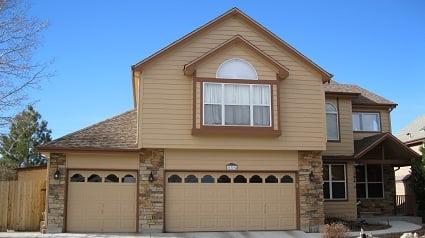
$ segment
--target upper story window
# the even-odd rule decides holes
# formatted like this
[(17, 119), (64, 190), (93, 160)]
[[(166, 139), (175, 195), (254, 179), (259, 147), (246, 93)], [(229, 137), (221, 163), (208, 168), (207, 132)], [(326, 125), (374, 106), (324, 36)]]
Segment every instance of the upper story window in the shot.
[(326, 103), (326, 117), (327, 135), (327, 139), (328, 141), (339, 140), (339, 132), (338, 117), (338, 113), (337, 109), (334, 105), (330, 103)]
[(353, 131), (368, 132), (377, 132), (381, 131), (380, 118), (380, 114), (376, 112), (353, 112), (352, 118), (353, 124)]
[(216, 83), (204, 82), (203, 86), (204, 90), (203, 95), (203, 125), (236, 126), (256, 126), (271, 127), (271, 86), (258, 84)]
[(258, 79), (257, 73), (255, 69), (248, 61), (242, 59), (238, 59), (234, 58), (236, 59), (229, 59), (223, 62), (219, 67), (216, 73), (216, 78), (237, 79), (243, 79), (254, 80)]

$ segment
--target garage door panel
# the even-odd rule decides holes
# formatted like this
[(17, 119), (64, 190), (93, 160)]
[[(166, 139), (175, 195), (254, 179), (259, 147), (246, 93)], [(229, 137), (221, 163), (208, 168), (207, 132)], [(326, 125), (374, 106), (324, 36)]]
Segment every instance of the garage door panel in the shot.
[[(281, 230), (296, 229), (296, 191), (293, 179), (296, 175), (293, 173), (259, 174), (247, 173), (212, 173), (190, 172), (182, 173), (174, 172), (165, 176), (176, 174), (182, 178), (182, 183), (166, 183), (166, 209), (165, 213), (166, 225), (166, 230), (170, 232), (177, 231), (224, 231), (247, 230)], [(198, 179), (198, 183), (185, 183), (184, 178), (188, 175), (195, 175)], [(231, 179), (231, 183), (218, 183), (217, 180), (221, 175), (226, 175)], [(236, 175), (241, 175), (246, 178), (245, 183), (232, 183)], [(214, 183), (202, 183), (202, 178), (208, 175), (214, 176)], [(262, 178), (255, 181), (262, 181), (262, 183), (250, 183), (250, 178), (255, 175)], [(286, 177), (285, 183), (281, 182), (281, 178), (286, 175), (290, 175), (289, 179)], [(265, 179), (270, 175), (274, 175), (266, 183)], [(242, 178), (239, 182), (245, 182)]]

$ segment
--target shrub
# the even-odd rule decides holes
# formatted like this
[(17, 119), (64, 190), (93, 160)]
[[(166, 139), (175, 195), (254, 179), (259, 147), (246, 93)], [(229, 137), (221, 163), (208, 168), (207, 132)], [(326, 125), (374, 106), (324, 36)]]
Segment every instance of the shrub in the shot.
[(321, 229), (321, 233), (323, 238), (342, 238), (347, 237), (347, 232), (348, 234), (349, 230), (344, 224), (338, 223), (330, 223), (332, 224), (327, 224), (322, 227)]

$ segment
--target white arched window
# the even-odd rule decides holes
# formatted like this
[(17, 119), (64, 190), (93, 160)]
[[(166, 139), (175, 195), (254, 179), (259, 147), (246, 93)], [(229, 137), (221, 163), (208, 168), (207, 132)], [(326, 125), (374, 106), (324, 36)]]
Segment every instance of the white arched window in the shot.
[(242, 59), (232, 58), (234, 59), (229, 59), (223, 62), (219, 67), (216, 73), (216, 78), (235, 79), (243, 79), (254, 80), (258, 79), (257, 73), (255, 69), (248, 61)]
[(338, 112), (336, 108), (333, 104), (329, 103), (326, 103), (326, 116), (327, 136), (327, 140), (339, 140), (339, 136), (338, 119)]

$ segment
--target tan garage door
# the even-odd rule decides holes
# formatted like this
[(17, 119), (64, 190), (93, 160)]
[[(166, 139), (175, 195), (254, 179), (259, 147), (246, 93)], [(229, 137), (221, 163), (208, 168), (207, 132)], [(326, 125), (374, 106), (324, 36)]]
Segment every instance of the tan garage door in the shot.
[(167, 174), (166, 187), (166, 205), (165, 209), (166, 219), (166, 230), (170, 232), (197, 231), (232, 231), (255, 230), (290, 230), (297, 229), (295, 173), (230, 173), (186, 172), (171, 172)]
[(136, 207), (137, 189), (136, 172), (132, 171), (103, 171), (69, 170), (68, 187), (67, 212), (67, 232), (136, 232)]

